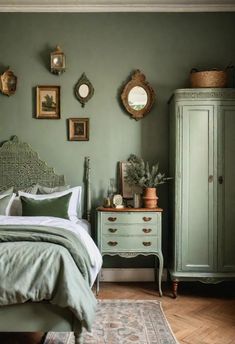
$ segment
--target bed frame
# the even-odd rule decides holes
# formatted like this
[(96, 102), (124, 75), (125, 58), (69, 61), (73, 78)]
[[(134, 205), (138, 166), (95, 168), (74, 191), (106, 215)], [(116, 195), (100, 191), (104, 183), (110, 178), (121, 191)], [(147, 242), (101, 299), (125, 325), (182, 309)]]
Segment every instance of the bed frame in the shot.
[[(11, 140), (4, 142), (0, 148), (0, 191), (4, 191), (13, 186), (15, 191), (30, 189), (33, 185), (38, 184), (49, 187), (61, 186), (65, 185), (65, 179), (63, 175), (57, 175), (54, 169), (48, 166), (45, 162), (40, 159), (38, 154), (34, 151), (29, 144), (20, 141), (16, 135)], [(28, 302), (23, 304), (8, 306), (0, 306), (0, 331), (5, 332), (41, 332), (56, 331), (60, 332), (74, 331), (75, 339), (76, 344), (82, 343), (82, 325), (73, 315), (71, 311), (52, 305), (47, 302)], [(84, 168), (84, 217), (90, 222), (91, 206), (90, 175), (90, 161), (89, 157), (85, 157)]]

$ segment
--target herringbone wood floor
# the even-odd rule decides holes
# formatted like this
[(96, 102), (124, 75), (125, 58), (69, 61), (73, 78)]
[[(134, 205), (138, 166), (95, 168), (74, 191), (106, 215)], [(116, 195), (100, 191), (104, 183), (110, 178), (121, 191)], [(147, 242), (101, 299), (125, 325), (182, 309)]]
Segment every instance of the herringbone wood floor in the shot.
[(174, 333), (180, 344), (235, 344), (235, 284), (230, 282), (216, 285), (206, 285), (199, 283), (192, 283), (188, 282), (179, 284), (179, 291), (177, 299), (173, 299), (171, 295), (171, 291), (168, 285), (163, 286), (163, 290), (164, 296), (160, 298), (153, 284), (141, 283), (102, 283), (98, 298), (105, 299), (156, 299), (162, 301), (162, 306), (168, 321)]

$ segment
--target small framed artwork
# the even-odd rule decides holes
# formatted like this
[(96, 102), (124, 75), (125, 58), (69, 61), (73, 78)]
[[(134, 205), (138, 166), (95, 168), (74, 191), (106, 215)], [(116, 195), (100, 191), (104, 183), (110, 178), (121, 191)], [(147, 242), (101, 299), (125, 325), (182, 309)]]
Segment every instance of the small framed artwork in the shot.
[(69, 131), (69, 141), (88, 141), (89, 139), (89, 118), (70, 118), (68, 119)]
[(129, 163), (126, 161), (121, 161), (120, 163), (119, 161), (119, 165), (120, 183), (120, 187), (123, 198), (128, 199), (132, 199), (135, 192), (136, 193), (142, 193), (142, 188), (138, 186), (130, 186), (127, 182), (125, 176), (126, 178), (126, 173), (127, 167)]
[(41, 119), (60, 119), (60, 86), (37, 86), (36, 89), (36, 118)]

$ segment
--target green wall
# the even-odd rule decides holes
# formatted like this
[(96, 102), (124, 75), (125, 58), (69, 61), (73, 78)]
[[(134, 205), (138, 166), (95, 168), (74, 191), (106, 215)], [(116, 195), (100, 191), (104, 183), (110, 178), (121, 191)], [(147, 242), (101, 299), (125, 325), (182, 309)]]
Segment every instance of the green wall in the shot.
[[(168, 171), (168, 125), (167, 102), (174, 89), (188, 86), (188, 76), (191, 68), (225, 67), (230, 61), (234, 62), (235, 50), (235, 13), (189, 14), (134, 13), (44, 14), (18, 14), (0, 13), (0, 70), (1, 74), (9, 65), (18, 77), (18, 85), (16, 94), (9, 97), (0, 94), (0, 141), (6, 140), (12, 135), (16, 134), (23, 140), (30, 143), (43, 159), (56, 168), (57, 172), (65, 174), (68, 183), (72, 185), (80, 184), (82, 179), (84, 156), (90, 155), (92, 167), (92, 188), (93, 206), (99, 205), (106, 193), (110, 178), (116, 177), (117, 161), (126, 159), (130, 153), (137, 153), (152, 162), (158, 160), (163, 171)], [(120, 88), (135, 68), (143, 71), (156, 93), (156, 102), (151, 112), (144, 119), (137, 122), (129, 117), (120, 105)], [(36, 85), (61, 85), (61, 120), (38, 120), (33, 117), (35, 113), (35, 89)], [(90, 142), (67, 142), (66, 119), (70, 117), (90, 117)], [(95, 95), (83, 109), (74, 96), (73, 87), (84, 71), (95, 87)], [(49, 73), (49, 54), (58, 43), (64, 51), (67, 59), (67, 71), (59, 77)], [(168, 188), (166, 184), (159, 189), (160, 197), (159, 205), (165, 209), (163, 228), (164, 240), (164, 250), (166, 252)]]

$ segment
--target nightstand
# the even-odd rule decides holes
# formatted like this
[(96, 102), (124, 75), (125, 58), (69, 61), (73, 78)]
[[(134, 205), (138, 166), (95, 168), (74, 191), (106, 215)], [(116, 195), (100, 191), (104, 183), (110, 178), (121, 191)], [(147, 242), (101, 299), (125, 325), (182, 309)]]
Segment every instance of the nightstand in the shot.
[[(147, 256), (152, 255), (156, 256), (159, 260), (158, 286), (160, 296), (162, 296), (161, 283), (163, 268), (163, 258), (161, 246), (161, 217), (162, 209), (158, 208), (151, 209), (143, 208), (124, 208), (120, 209), (99, 207), (97, 210), (97, 234), (98, 246), (103, 257), (106, 255), (112, 256), (117, 255), (126, 258), (132, 258), (141, 255)], [(99, 285), (100, 273), (97, 278), (97, 295), (99, 291)]]

